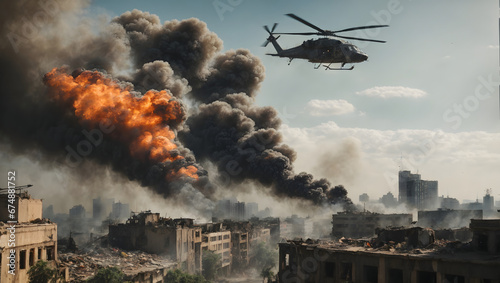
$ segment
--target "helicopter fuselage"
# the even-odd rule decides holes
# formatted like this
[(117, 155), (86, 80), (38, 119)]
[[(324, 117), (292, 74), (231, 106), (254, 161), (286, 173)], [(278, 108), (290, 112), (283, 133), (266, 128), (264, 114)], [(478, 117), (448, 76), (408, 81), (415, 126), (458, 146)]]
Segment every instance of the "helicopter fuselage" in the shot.
[(298, 58), (307, 60), (313, 63), (359, 63), (367, 60), (368, 56), (354, 45), (345, 41), (341, 40), (326, 38), (316, 39), (306, 40), (299, 46), (287, 49), (277, 50), (278, 53), (274, 54), (267, 54), (274, 56), (284, 57), (292, 59)]

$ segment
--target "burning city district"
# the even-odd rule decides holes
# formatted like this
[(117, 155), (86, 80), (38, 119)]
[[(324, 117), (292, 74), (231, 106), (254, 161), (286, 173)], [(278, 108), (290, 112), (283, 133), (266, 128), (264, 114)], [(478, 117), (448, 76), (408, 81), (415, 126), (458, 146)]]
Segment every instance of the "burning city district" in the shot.
[[(87, 1), (11, 1), (3, 3), (0, 30), (4, 39), (0, 44), (2, 98), (0, 128), (0, 148), (5, 162), (17, 157), (28, 158), (39, 170), (33, 174), (44, 184), (43, 170), (53, 170), (71, 180), (63, 183), (55, 181), (49, 185), (26, 185), (0, 190), (0, 226), (0, 282), (33, 282), (42, 278), (59, 282), (194, 282), (353, 282), (499, 282), (500, 227), (496, 219), (484, 219), (482, 211), (462, 211), (435, 206), (434, 212), (424, 211), (422, 205), (431, 205), (430, 199), (413, 199), (414, 195), (437, 198), (437, 181), (424, 181), (408, 171), (400, 172), (400, 204), (409, 208), (404, 214), (387, 214), (364, 211), (353, 204), (344, 186), (294, 170), (295, 151), (283, 143), (278, 114), (275, 108), (256, 106), (255, 100), (265, 76), (265, 69), (259, 58), (245, 49), (223, 51), (223, 41), (198, 18), (162, 22), (155, 14), (134, 10), (106, 20), (86, 18)], [(287, 218), (273, 217), (272, 208), (260, 209), (258, 203), (237, 201), (237, 194), (246, 190), (272, 199), (277, 203), (298, 204), (316, 217), (302, 217), (290, 212)], [(160, 204), (161, 214), (156, 206), (134, 212), (130, 203), (138, 192), (147, 192)], [(192, 212), (190, 217), (168, 217), (176, 209)], [(81, 201), (66, 213), (55, 213), (72, 201)], [(27, 172), (15, 167), (18, 184)], [(466, 222), (444, 220), (454, 215), (467, 218)], [(92, 201), (92, 216), (86, 214), (85, 201)], [(412, 212), (419, 210), (419, 221), (413, 221)], [(494, 218), (497, 213), (490, 209), (487, 216)], [(135, 195), (124, 189), (133, 186)], [(52, 187), (64, 187), (64, 191), (56, 191)], [(7, 202), (15, 208), (7, 211)]]

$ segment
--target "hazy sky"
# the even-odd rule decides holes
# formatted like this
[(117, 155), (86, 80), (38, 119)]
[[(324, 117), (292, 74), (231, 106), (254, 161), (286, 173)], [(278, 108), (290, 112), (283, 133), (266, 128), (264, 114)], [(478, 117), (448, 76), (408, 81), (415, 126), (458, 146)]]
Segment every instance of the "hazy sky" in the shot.
[[(461, 199), (475, 199), (484, 195), (486, 189), (491, 188), (494, 196), (500, 201), (500, 180), (498, 173), (500, 166), (499, 39), (499, 1), (409, 0), (368, 1), (350, 0), (325, 1), (243, 0), (151, 1), (94, 1), (87, 11), (89, 16), (105, 15), (104, 20), (108, 21), (126, 11), (137, 9), (158, 15), (161, 21), (180, 20), (194, 17), (206, 22), (209, 29), (224, 41), (224, 51), (241, 48), (248, 49), (261, 59), (266, 69), (266, 77), (255, 102), (261, 106), (272, 106), (278, 110), (283, 123), (281, 129), (285, 142), (297, 151), (296, 171), (306, 171), (320, 177), (327, 177), (332, 183), (345, 185), (351, 198), (357, 202), (359, 194), (367, 192), (372, 199), (377, 199), (389, 191), (397, 196), (397, 172), (401, 168), (422, 174), (422, 179), (439, 181), (439, 194)], [(391, 27), (372, 30), (342, 33), (346, 36), (364, 37), (388, 41), (384, 43), (351, 41), (369, 55), (369, 61), (357, 64), (353, 71), (327, 71), (322, 68), (315, 70), (312, 63), (297, 59), (287, 66), (287, 59), (264, 55), (275, 52), (271, 44), (261, 47), (268, 35), (263, 26), (278, 23), (277, 32), (311, 32), (310, 28), (284, 15), (293, 13), (324, 29), (335, 30), (364, 25), (387, 24)], [(278, 41), (283, 48), (293, 47), (312, 37), (282, 35)], [(44, 176), (42, 172), (32, 180), (51, 178), (60, 182), (60, 173)], [(29, 166), (30, 160), (19, 159), (16, 164)]]
[[(266, 68), (266, 78), (257, 99), (259, 106), (271, 105), (279, 111), (284, 122), (282, 129), (286, 142), (298, 151), (297, 169), (319, 174), (347, 187), (353, 200), (357, 200), (359, 194), (366, 192), (374, 199), (390, 191), (397, 195), (395, 180), (399, 167), (421, 173), (423, 179), (439, 180), (439, 194), (464, 199), (474, 199), (482, 196), (487, 188), (492, 188), (494, 196), (500, 199), (500, 179), (497, 174), (500, 167), (499, 60), (498, 1), (278, 1), (218, 0), (214, 1), (149, 1), (142, 3), (133, 1), (97, 2), (92, 5), (92, 12), (103, 12), (115, 16), (134, 8), (157, 14), (162, 20), (199, 18), (224, 41), (224, 50), (245, 48), (261, 58)], [(314, 70), (312, 64), (302, 60), (294, 60), (289, 67), (286, 59), (264, 55), (275, 52), (271, 44), (264, 48), (260, 46), (268, 35), (261, 26), (278, 23), (277, 32), (309, 32), (310, 28), (284, 15), (294, 13), (323, 29), (336, 30), (362, 25), (387, 24), (391, 27), (361, 32), (355, 31), (343, 35), (386, 40), (386, 44), (352, 41), (370, 56), (368, 61), (356, 65), (353, 71), (336, 71)], [(310, 37), (298, 36), (283, 36), (277, 41), (285, 48), (296, 46)]]

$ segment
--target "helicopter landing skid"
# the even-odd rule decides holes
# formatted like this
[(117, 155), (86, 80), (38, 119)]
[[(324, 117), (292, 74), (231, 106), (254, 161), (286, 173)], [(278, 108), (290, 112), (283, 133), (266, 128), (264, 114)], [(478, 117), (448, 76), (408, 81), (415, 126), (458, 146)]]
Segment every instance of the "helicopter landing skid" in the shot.
[(353, 70), (354, 68), (354, 66), (352, 66), (349, 68), (342, 68), (344, 64), (343, 64), (341, 68), (334, 68), (330, 67), (330, 64), (326, 65), (322, 65), (325, 67), (325, 70)]

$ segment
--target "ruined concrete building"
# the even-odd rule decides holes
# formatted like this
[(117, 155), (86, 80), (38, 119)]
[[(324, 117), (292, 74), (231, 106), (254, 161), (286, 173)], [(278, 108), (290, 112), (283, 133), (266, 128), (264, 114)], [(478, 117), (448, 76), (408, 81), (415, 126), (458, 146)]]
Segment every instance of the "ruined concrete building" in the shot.
[[(28, 282), (28, 277), (27, 273), (30, 267), (34, 265), (38, 260), (48, 261), (50, 266), (56, 267), (57, 253), (57, 224), (42, 219), (42, 200), (38, 199), (32, 199), (30, 195), (24, 191), (18, 194), (15, 194), (15, 198), (9, 198), (6, 193), (0, 195), (0, 201), (2, 209), (0, 211), (0, 282)], [(67, 277), (65, 270), (62, 270), (63, 276)], [(14, 210), (9, 211), (12, 206)], [(9, 223), (11, 221), (17, 221), (17, 223), (13, 222)], [(15, 200), (10, 202), (9, 199)], [(12, 217), (10, 212), (13, 212)]]
[(357, 282), (398, 283), (402, 282), (415, 283), (448, 283), (452, 282), (463, 283), (500, 283), (500, 262), (498, 258), (500, 254), (500, 220), (496, 220), (472, 220), (470, 226), (474, 234), (472, 243), (448, 242), (434, 242), (432, 230), (417, 227), (384, 230), (374, 241), (353, 240), (333, 241), (291, 241), (279, 244), (279, 263), (278, 282), (295, 282), (299, 283), (320, 282)]
[(286, 218), (280, 223), (280, 227), (281, 237), (286, 239), (303, 238), (307, 238), (312, 237), (313, 225), (313, 220), (310, 218), (303, 218), (296, 215), (292, 215), (291, 217)]
[(428, 227), (434, 229), (455, 229), (465, 227), (469, 225), (471, 219), (483, 219), (483, 210), (460, 210), (440, 209), (437, 210), (427, 211), (418, 211), (418, 220), (417, 225), (423, 227)]
[(236, 231), (232, 232), (232, 253), (233, 263), (240, 265), (247, 265), (249, 262), (249, 241), (248, 232), (239, 231)]
[[(476, 219), (472, 219), (470, 224), (470, 228), (473, 234), (472, 244), (477, 250), (482, 251), (486, 251), (491, 254), (495, 254), (500, 255), (500, 219), (490, 219), (484, 220)], [(500, 279), (500, 272), (498, 277)]]
[(174, 261), (181, 262), (188, 272), (195, 273), (201, 271), (201, 259), (202, 255), (201, 246), (202, 239), (201, 234), (202, 228), (194, 226), (193, 219), (178, 219), (164, 218), (160, 217), (159, 213), (153, 213), (146, 211), (133, 216), (124, 224), (114, 224), (109, 226), (109, 243), (114, 246), (127, 250), (140, 250), (150, 253), (163, 255), (169, 257)]
[(337, 238), (346, 237), (352, 238), (371, 237), (375, 235), (375, 230), (378, 228), (384, 228), (390, 226), (409, 226), (412, 222), (412, 214), (383, 214), (368, 212), (340, 212), (332, 216), (332, 236)]
[(220, 255), (221, 259), (221, 263), (220, 270), (221, 274), (229, 274), (231, 270), (232, 257), (231, 254), (231, 231), (226, 230), (222, 223), (207, 223), (199, 226), (202, 231), (202, 244), (201, 242), (202, 251), (212, 251), (216, 254)]
[(248, 221), (239, 221), (225, 220), (223, 223), (226, 228), (231, 231), (232, 247), (231, 252), (232, 254), (233, 266), (239, 267), (246, 266), (250, 260), (251, 249), (260, 242), (273, 243), (278, 243), (280, 236), (280, 223), (279, 218), (268, 218), (264, 219), (252, 218)]

